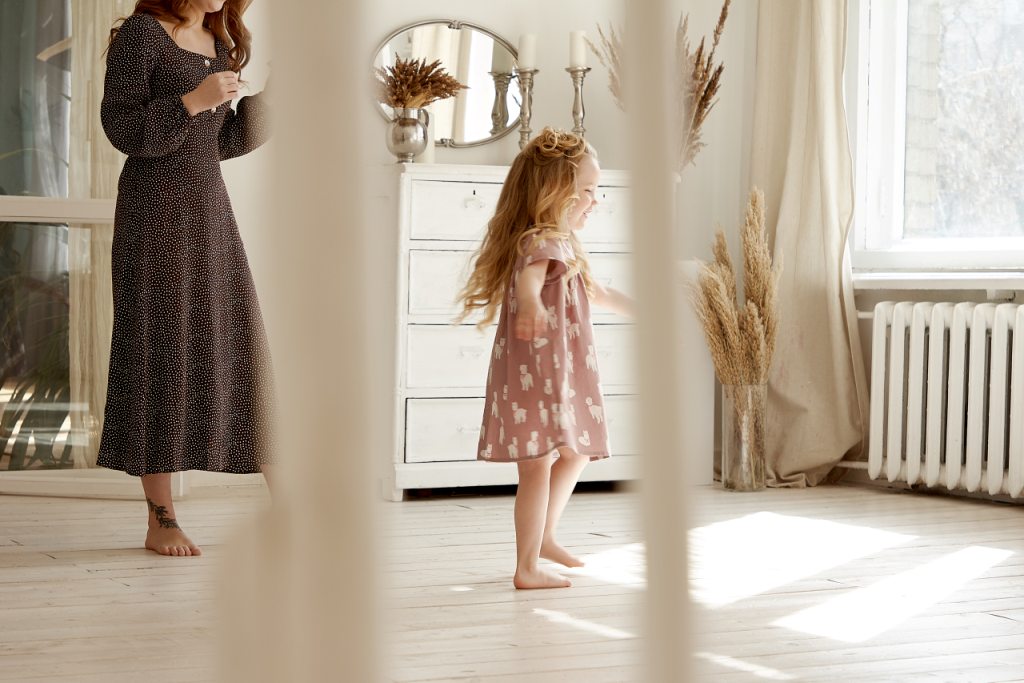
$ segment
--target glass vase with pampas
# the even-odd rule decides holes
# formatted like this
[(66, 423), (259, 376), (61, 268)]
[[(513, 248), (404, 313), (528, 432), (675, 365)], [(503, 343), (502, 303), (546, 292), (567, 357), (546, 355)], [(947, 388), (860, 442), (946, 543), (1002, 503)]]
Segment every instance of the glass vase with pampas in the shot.
[(713, 249), (714, 259), (709, 263), (702, 263), (692, 295), (697, 316), (703, 328), (718, 379), (723, 386), (721, 464), (721, 480), (725, 489), (744, 491), (764, 489), (765, 483), (765, 445), (767, 382), (777, 334), (777, 287), (782, 264), (773, 264), (765, 230), (764, 195), (755, 187), (751, 192), (741, 235), (743, 258), (743, 299), (738, 296), (737, 280), (723, 231), (717, 231)]

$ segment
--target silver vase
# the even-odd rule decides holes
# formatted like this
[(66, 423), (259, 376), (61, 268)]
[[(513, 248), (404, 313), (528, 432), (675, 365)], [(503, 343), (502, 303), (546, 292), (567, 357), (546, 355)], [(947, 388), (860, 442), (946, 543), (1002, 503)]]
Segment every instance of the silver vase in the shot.
[(429, 114), (425, 109), (419, 108), (394, 109), (394, 117), (387, 131), (386, 141), (389, 151), (398, 158), (398, 163), (410, 163), (414, 161), (414, 157), (424, 151), (427, 145), (429, 128)]

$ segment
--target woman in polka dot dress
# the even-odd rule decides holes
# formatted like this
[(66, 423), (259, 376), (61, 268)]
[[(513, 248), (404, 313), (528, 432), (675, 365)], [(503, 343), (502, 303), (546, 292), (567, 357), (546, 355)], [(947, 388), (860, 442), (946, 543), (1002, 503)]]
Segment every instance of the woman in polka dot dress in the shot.
[(266, 339), (252, 277), (220, 170), (220, 161), (248, 153), (263, 143), (268, 135), (265, 106), (260, 95), (241, 98), (235, 111), (230, 102), (239, 92), (238, 73), (249, 61), (251, 38), (241, 19), (249, 0), (140, 0), (133, 13), (111, 32), (101, 116), (104, 129), (113, 146), (128, 156), (119, 181), (112, 251), (114, 317), (106, 408), (98, 464), (140, 477), (150, 513), (146, 547), (164, 555), (187, 556), (202, 553), (176, 523), (170, 488), (171, 473), (190, 469), (240, 473), (260, 473), (268, 459), (268, 424), (272, 390)]
[(515, 504), (517, 563), (513, 582), (516, 588), (550, 588), (570, 586), (568, 579), (538, 565), (540, 557), (574, 568), (583, 564), (556, 541), (555, 534), (559, 519), (587, 461), (609, 457), (602, 396), (590, 315), (590, 302), (620, 313), (629, 314), (633, 304), (628, 297), (591, 279), (585, 253), (574, 232), (581, 230), (595, 205), (599, 171), (595, 150), (580, 136), (547, 128), (523, 149), (511, 166), (469, 282), (463, 292), (464, 315), (483, 309), (482, 326), (498, 319), (488, 378), (478, 460), (517, 463), (519, 481)]

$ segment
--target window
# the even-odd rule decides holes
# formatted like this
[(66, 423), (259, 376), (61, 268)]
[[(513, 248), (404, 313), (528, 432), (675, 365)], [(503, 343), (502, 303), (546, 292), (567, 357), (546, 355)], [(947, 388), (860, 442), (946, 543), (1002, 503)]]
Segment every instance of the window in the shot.
[(850, 92), (856, 93), (855, 151), (857, 162), (857, 215), (853, 238), (854, 266), (859, 269), (1024, 269), (1024, 92), (1024, 0), (861, 0), (851, 3), (852, 48), (857, 56), (850, 63), (856, 77)]
[(15, 470), (56, 470), (89, 466), (94, 462), (105, 393), (111, 319), (110, 244), (116, 182), (122, 158), (106, 141), (98, 120), (104, 70), (104, 50), (112, 23), (134, 7), (132, 0), (5, 0), (0, 3), (0, 476)]

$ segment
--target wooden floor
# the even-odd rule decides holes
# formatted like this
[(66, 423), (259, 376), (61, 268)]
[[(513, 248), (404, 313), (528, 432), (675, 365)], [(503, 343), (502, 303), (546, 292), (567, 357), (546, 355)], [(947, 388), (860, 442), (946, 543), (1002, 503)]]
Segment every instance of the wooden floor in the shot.
[[(698, 666), (707, 681), (1024, 681), (1024, 509), (1018, 506), (854, 487), (821, 487), (810, 490), (772, 490), (748, 495), (703, 489), (693, 496), (697, 527), (692, 531), (693, 597), (700, 608)], [(644, 593), (644, 558), (635, 495), (627, 492), (577, 493), (567, 511), (562, 534), (565, 544), (587, 558), (587, 568), (572, 572), (573, 589), (516, 593), (509, 583), (514, 551), (510, 496), (451, 496), (384, 505), (388, 539), (386, 609), (389, 634), (388, 671), (393, 681), (638, 681), (642, 649), (639, 613)], [(138, 549), (139, 502), (0, 497), (0, 681), (163, 682), (217, 680), (218, 561), (237, 521), (267, 506), (266, 495), (256, 488), (204, 489), (181, 505), (179, 516), (207, 554), (197, 559), (162, 558)], [(157, 674), (150, 664), (167, 656), (168, 646), (192, 656)]]

